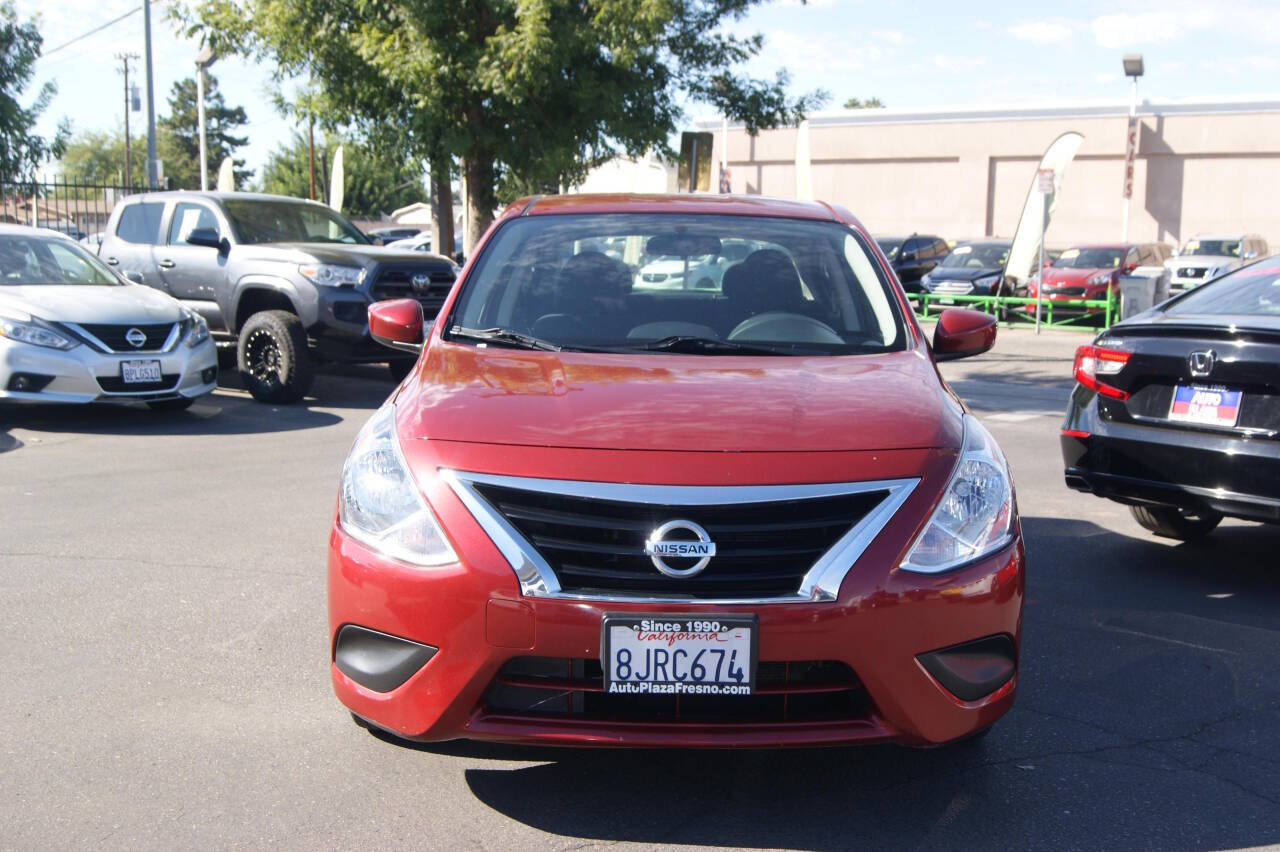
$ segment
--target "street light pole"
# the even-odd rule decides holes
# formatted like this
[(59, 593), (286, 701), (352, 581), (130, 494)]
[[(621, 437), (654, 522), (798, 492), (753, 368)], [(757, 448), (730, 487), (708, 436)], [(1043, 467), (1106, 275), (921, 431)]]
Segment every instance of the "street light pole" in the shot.
[(206, 69), (214, 63), (216, 57), (213, 51), (209, 46), (205, 46), (195, 58), (196, 75), (198, 126), (200, 185), (201, 191), (207, 191), (208, 185), (207, 152), (204, 94), (204, 78)]
[(155, 133), (154, 86), (153, 75), (150, 0), (144, 0), (143, 6), (144, 18), (144, 38), (148, 136), (147, 141), (147, 189), (154, 189), (158, 187), (158, 168)]
[(1138, 77), (1143, 76), (1144, 70), (1143, 58), (1141, 54), (1126, 54), (1123, 58), (1124, 73), (1131, 78), (1131, 92), (1129, 114), (1127, 125), (1122, 217), (1122, 242), (1128, 242), (1130, 204), (1131, 200), (1137, 143), (1137, 127), (1136, 118)]

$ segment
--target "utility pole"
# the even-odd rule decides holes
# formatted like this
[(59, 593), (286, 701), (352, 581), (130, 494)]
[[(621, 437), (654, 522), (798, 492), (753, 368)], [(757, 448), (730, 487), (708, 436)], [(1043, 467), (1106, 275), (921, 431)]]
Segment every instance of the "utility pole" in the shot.
[(124, 81), (124, 148), (125, 152), (124, 171), (124, 184), (127, 192), (132, 188), (131, 179), (131, 142), (129, 116), (131, 104), (129, 82), (130, 62), (138, 59), (138, 55), (133, 53), (117, 53), (114, 58), (121, 61)]
[(315, 171), (314, 139), (313, 136), (314, 118), (309, 113), (308, 118), (308, 144), (309, 166), (309, 200), (316, 200)]
[(143, 6), (144, 18), (144, 38), (148, 136), (147, 141), (147, 188), (153, 190), (158, 187), (158, 167), (156, 150), (154, 96), (150, 4), (150, 0), (144, 0)]

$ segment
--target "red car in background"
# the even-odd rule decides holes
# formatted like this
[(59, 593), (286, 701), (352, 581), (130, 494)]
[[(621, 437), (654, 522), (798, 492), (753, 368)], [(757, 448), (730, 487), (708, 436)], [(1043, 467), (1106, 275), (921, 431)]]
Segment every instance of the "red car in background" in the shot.
[[(1037, 275), (1033, 275), (1028, 283), (1028, 296), (1035, 299), (1043, 281), (1042, 301), (1106, 300), (1110, 291), (1118, 299), (1120, 277), (1144, 266), (1161, 267), (1172, 251), (1167, 245), (1152, 242), (1083, 245), (1067, 249)], [(1098, 308), (1088, 309), (1077, 306), (1054, 307), (1054, 313), (1062, 313), (1073, 309), (1077, 312), (1101, 312)], [(1024, 307), (1030, 314), (1035, 312), (1035, 305), (1028, 305)]]
[[(490, 228), (431, 327), (412, 299), (371, 306), (370, 334), (390, 347), (422, 353), (416, 367), (360, 432), (344, 466), (329, 546), (329, 616), (333, 689), (359, 722), (410, 740), (478, 739), (591, 746), (771, 746), (885, 741), (931, 746), (981, 734), (1010, 708), (1016, 688), (1024, 585), (1024, 550), (1009, 469), (993, 438), (940, 378), (934, 360), (978, 354), (995, 343), (995, 318), (967, 310), (943, 311), (930, 348), (876, 243), (846, 210), (826, 204), (723, 196), (578, 196), (519, 200)], [(648, 290), (635, 287), (637, 263), (722, 256), (726, 246), (742, 249), (714, 288)]]

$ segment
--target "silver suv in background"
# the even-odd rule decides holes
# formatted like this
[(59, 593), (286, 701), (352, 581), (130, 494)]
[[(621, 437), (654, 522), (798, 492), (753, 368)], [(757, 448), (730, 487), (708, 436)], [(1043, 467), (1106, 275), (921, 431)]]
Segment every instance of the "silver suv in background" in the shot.
[[(127, 197), (114, 208), (98, 256), (130, 279), (170, 294), (204, 317), (216, 340), (235, 343), (239, 370), (250, 393), (260, 401), (293, 402), (307, 394), (316, 361), (358, 363), (387, 361), (387, 350), (373, 342), (368, 333), (367, 308), (373, 301), (403, 297), (416, 298), (428, 319), (434, 318), (460, 270), (450, 259), (422, 252), (389, 250), (375, 245), (346, 218), (322, 204), (287, 197), (244, 193), (160, 192)], [(393, 377), (402, 378), (414, 364), (412, 357), (389, 361)]]
[(1164, 263), (1170, 272), (1170, 287), (1172, 291), (1186, 290), (1203, 284), (1257, 258), (1266, 256), (1269, 252), (1267, 241), (1257, 234), (1202, 234), (1189, 239), (1174, 256)]

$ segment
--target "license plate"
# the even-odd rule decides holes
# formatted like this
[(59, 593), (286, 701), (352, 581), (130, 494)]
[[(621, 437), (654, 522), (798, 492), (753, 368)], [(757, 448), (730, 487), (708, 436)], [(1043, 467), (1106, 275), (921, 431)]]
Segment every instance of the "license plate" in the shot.
[(1176, 385), (1168, 420), (1229, 428), (1236, 426), (1242, 395), (1239, 390), (1229, 390), (1221, 386)]
[(134, 360), (121, 362), (121, 375), (123, 383), (128, 384), (153, 383), (162, 381), (161, 364), (160, 360)]
[(656, 615), (606, 614), (603, 619), (602, 644), (602, 663), (605, 691), (614, 694), (750, 695), (754, 687), (756, 655), (757, 621), (755, 615)]

